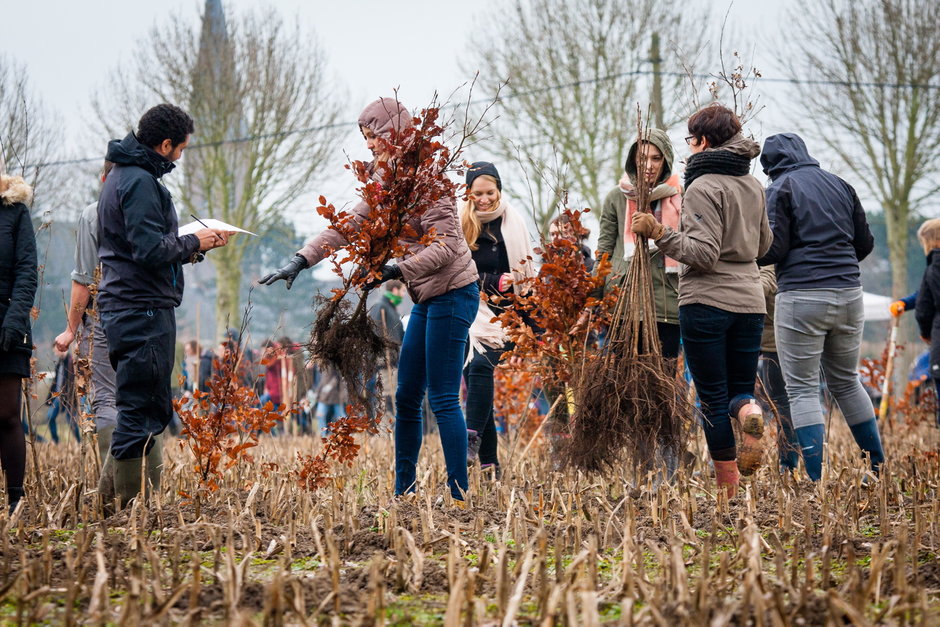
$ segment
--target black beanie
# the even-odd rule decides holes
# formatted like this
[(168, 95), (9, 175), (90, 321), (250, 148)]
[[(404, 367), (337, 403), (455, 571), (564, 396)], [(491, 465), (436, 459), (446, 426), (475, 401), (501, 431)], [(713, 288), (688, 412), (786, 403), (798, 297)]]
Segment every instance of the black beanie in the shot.
[(471, 164), (466, 174), (466, 185), (468, 192), (476, 178), (482, 175), (488, 175), (495, 178), (497, 188), (500, 192), (502, 188), (501, 178), (494, 164), (489, 162), (479, 161)]

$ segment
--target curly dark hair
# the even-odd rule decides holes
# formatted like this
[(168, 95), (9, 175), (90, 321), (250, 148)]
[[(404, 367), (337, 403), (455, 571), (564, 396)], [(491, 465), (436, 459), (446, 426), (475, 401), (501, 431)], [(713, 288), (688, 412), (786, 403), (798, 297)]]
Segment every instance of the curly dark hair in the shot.
[(710, 147), (717, 147), (723, 144), (741, 131), (742, 125), (734, 112), (726, 107), (717, 103), (713, 103), (693, 114), (688, 121), (688, 132), (693, 136), (707, 139)]
[(143, 114), (138, 124), (137, 137), (141, 144), (152, 148), (160, 145), (164, 140), (169, 139), (174, 147), (184, 142), (189, 134), (194, 131), (194, 122), (190, 115), (177, 106), (165, 103), (153, 107)]

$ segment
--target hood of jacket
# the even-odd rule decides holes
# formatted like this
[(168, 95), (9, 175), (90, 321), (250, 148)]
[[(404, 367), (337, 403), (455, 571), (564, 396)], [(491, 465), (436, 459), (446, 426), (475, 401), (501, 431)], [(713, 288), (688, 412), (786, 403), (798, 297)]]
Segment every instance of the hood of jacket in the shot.
[[(669, 138), (665, 131), (656, 128), (652, 128), (645, 131), (642, 141), (646, 141), (657, 147), (662, 153), (664, 157), (664, 163), (663, 170), (659, 178), (656, 182), (657, 185), (668, 180), (672, 174), (675, 154), (673, 147)], [(631, 182), (635, 183), (637, 175), (636, 156), (638, 146), (640, 140), (636, 140), (631, 146), (624, 166), (625, 172), (629, 175)]]
[(27, 205), (31, 204), (33, 196), (33, 191), (31, 186), (20, 176), (4, 175), (0, 175), (0, 189), (5, 189), (0, 195), (0, 204), (11, 206), (20, 203)]
[(358, 119), (359, 126), (371, 129), (374, 133), (387, 141), (391, 140), (392, 131), (399, 132), (413, 126), (412, 116), (405, 106), (395, 98), (384, 97), (370, 103), (364, 109)]
[(811, 157), (802, 138), (794, 133), (783, 133), (770, 136), (765, 141), (761, 157), (761, 163), (764, 173), (773, 179), (790, 170), (808, 166), (819, 166), (818, 161)]
[(132, 131), (123, 140), (113, 140), (109, 142), (106, 159), (116, 164), (123, 165), (134, 165), (142, 168), (153, 174), (156, 178), (160, 178), (174, 169), (176, 165), (152, 149), (140, 143)]
[(756, 158), (761, 153), (760, 145), (753, 140), (746, 137), (739, 132), (724, 143), (718, 146), (707, 148), (706, 151), (725, 151), (744, 156), (750, 159)]

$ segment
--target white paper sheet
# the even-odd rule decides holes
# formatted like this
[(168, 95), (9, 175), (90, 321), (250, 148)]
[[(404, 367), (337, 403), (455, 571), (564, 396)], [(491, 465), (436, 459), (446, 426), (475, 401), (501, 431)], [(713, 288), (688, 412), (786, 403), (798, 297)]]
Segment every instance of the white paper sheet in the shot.
[(216, 219), (209, 218), (205, 218), (201, 220), (202, 223), (194, 221), (178, 228), (178, 235), (181, 236), (194, 233), (203, 228), (208, 228), (241, 233), (245, 233), (249, 235), (256, 236), (256, 234), (232, 225), (226, 223)]

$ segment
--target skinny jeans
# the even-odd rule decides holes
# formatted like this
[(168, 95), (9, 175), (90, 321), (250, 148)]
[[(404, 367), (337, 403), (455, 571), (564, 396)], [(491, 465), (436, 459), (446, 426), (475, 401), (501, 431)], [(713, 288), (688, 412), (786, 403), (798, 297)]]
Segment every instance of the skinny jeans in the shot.
[(860, 424), (874, 418), (873, 404), (857, 376), (864, 315), (862, 287), (855, 288), (792, 290), (778, 293), (776, 297), (775, 329), (778, 352), (790, 403), (792, 421), (795, 428), (825, 424), (819, 393), (821, 367), (829, 390), (849, 426)]
[(396, 495), (416, 491), (416, 467), (422, 443), (422, 405), (426, 392), (430, 407), (437, 421), (447, 470), (447, 482), (453, 498), (461, 500), (468, 487), (466, 459), (467, 441), (466, 423), (460, 407), (459, 395), (462, 371), (470, 327), (479, 306), (479, 288), (475, 282), (414, 305), (407, 327), (400, 354), (398, 384), (396, 394), (395, 452), (396, 460)]
[(702, 423), (711, 457), (716, 461), (730, 461), (736, 459), (736, 443), (730, 418), (743, 401), (753, 397), (759, 356), (764, 314), (736, 313), (703, 304), (690, 304), (679, 307), (680, 329), (686, 360), (702, 405), (703, 419)]

